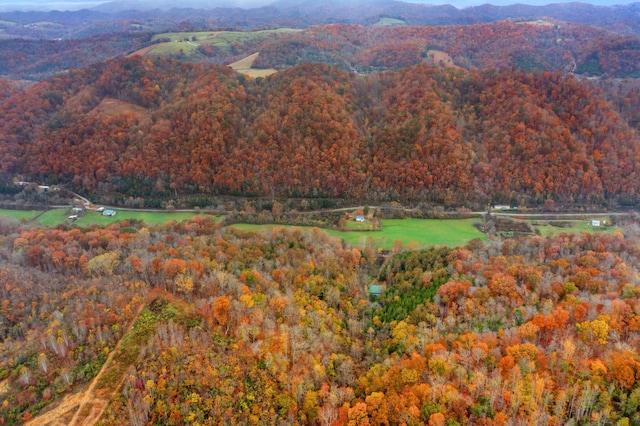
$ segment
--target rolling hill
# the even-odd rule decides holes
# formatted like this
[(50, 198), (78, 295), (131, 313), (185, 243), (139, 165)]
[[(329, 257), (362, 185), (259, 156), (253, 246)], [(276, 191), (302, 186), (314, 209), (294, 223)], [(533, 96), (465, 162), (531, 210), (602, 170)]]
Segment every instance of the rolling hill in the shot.
[[(227, 68), (134, 57), (107, 62), (64, 74), (5, 99), (0, 105), (4, 119), (0, 125), (2, 174), (6, 181), (19, 174), (34, 180), (64, 183), (75, 189), (101, 196), (115, 193), (151, 199), (177, 193), (192, 193), (282, 197), (336, 197), (365, 200), (428, 200), (449, 205), (480, 205), (492, 201), (540, 203), (545, 201), (636, 204), (640, 188), (640, 141), (636, 132), (598, 92), (573, 77), (546, 71), (529, 74), (511, 69), (479, 71), (430, 66), (423, 64), (372, 75), (359, 75), (321, 64), (299, 65), (263, 79), (248, 79)], [(99, 108), (105, 99), (118, 100), (119, 110)]]

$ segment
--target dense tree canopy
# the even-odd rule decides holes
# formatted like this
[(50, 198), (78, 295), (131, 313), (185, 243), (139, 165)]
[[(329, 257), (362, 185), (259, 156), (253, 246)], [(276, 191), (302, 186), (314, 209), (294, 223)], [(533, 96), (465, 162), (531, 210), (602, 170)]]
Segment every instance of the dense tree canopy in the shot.
[[(148, 228), (137, 222), (123, 222), (104, 228), (35, 228), (2, 223), (1, 255), (0, 374), (4, 381), (0, 400), (0, 417), (7, 423), (29, 419), (42, 408), (92, 379), (136, 315), (139, 306), (146, 304), (117, 354), (124, 368), (112, 371), (113, 383), (124, 382), (102, 420), (111, 424), (255, 424), (280, 422), (315, 425), (379, 424), (565, 424), (569, 423), (634, 424), (638, 419), (640, 387), (640, 290), (637, 267), (638, 243), (619, 232), (470, 243), (467, 247), (402, 251), (400, 247), (379, 269), (372, 247), (351, 248), (315, 229), (306, 231), (278, 229), (258, 234), (223, 228), (205, 217)], [(387, 289), (379, 298), (370, 298), (367, 288), (373, 277)]]
[(638, 202), (640, 179), (638, 174), (640, 138), (612, 105), (574, 78), (551, 72), (526, 73), (512, 70), (478, 72), (419, 65), (380, 74), (354, 75), (326, 65), (303, 64), (264, 79), (250, 80), (227, 69), (136, 57), (97, 65), (50, 79), (1, 102), (0, 107), (4, 120), (0, 124), (2, 173), (8, 180), (16, 174), (50, 183), (62, 182), (75, 189), (100, 194), (115, 192), (142, 197), (175, 192), (272, 196), (322, 196), (378, 200), (430, 200), (448, 204), (503, 202), (540, 203), (548, 199), (565, 202)]

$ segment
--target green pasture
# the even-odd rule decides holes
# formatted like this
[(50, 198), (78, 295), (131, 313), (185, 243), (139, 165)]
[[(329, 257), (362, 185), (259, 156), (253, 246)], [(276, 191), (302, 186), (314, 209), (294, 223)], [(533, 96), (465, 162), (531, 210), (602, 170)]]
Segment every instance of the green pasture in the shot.
[(380, 19), (378, 22), (373, 25), (375, 26), (399, 26), (406, 25), (405, 21), (398, 19), (385, 17)]
[(347, 220), (345, 226), (347, 231), (369, 231), (373, 230), (373, 226), (371, 222), (369, 221), (362, 222), (358, 222), (353, 220)]
[[(404, 247), (410, 246), (419, 247), (442, 245), (453, 247), (465, 244), (474, 239), (486, 240), (486, 236), (472, 225), (480, 219), (388, 219), (382, 221), (382, 231), (349, 231), (323, 230), (329, 234), (340, 238), (355, 246), (364, 246), (369, 238), (375, 248), (391, 249), (396, 241), (401, 241)], [(255, 231), (269, 230), (283, 225), (269, 225), (235, 224), (231, 226), (239, 229)]]
[(132, 211), (125, 211), (117, 210), (116, 216), (104, 216), (99, 212), (87, 212), (74, 223), (79, 226), (86, 226), (91, 224), (106, 225), (113, 223), (117, 221), (134, 219), (142, 221), (149, 225), (160, 224), (170, 221), (176, 221), (178, 222), (190, 219), (199, 214), (187, 212), (154, 212)]
[(41, 213), (41, 211), (29, 210), (18, 210), (4, 209), (0, 209), (0, 217), (6, 217), (15, 219), (19, 221), (27, 221), (31, 220)]
[[(178, 222), (187, 220), (202, 213), (180, 212), (154, 212), (132, 211), (118, 210), (116, 216), (111, 217), (107, 216), (103, 216), (100, 212), (86, 212), (78, 219), (72, 222), (68, 221), (68, 217), (76, 213), (67, 208), (56, 208), (45, 212), (37, 218), (36, 223), (43, 226), (56, 226), (64, 223), (73, 224), (79, 226), (85, 226), (94, 224), (103, 225), (107, 225), (122, 220), (134, 219), (142, 221), (149, 225), (160, 224), (170, 221), (176, 221)], [(0, 210), (0, 216), (4, 216), (13, 217), (19, 219), (31, 220), (40, 212), (34, 211), (26, 211)]]
[[(615, 232), (616, 228), (609, 226), (593, 227), (591, 224), (591, 220), (563, 220), (561, 221), (533, 221), (532, 223), (535, 229), (539, 231), (540, 235), (546, 237), (559, 235), (564, 233), (568, 234), (575, 233)], [(609, 223), (610, 223), (610, 219), (604, 219)]]
[(152, 37), (152, 42), (161, 39), (168, 39), (172, 42), (187, 40), (192, 40), (193, 37), (195, 37), (197, 42), (203, 39), (209, 39), (215, 37), (219, 32), (205, 31), (207, 32), (175, 32), (158, 34)]
[(198, 46), (194, 44), (186, 42), (167, 42), (165, 43), (161, 43), (155, 46), (150, 53), (152, 55), (162, 56), (179, 55), (177, 54), (191, 55), (196, 54)]
[[(234, 43), (239, 43), (249, 41), (254, 39), (266, 37), (271, 35), (303, 31), (298, 29), (284, 28), (279, 29), (243, 32), (245, 31), (193, 32), (180, 32), (164, 33), (155, 35), (151, 40), (167, 39), (171, 40), (171, 43), (162, 43), (160, 46), (168, 44), (175, 44), (179, 46), (187, 45), (196, 48), (198, 47), (186, 42), (188, 41), (195, 44), (212, 45), (219, 47), (226, 47)], [(154, 54), (160, 54), (156, 47), (153, 51)]]
[(70, 209), (64, 208), (55, 208), (57, 209), (52, 209), (45, 212), (37, 218), (37, 223), (43, 226), (56, 226), (65, 223), (69, 215), (74, 214), (70, 212)]

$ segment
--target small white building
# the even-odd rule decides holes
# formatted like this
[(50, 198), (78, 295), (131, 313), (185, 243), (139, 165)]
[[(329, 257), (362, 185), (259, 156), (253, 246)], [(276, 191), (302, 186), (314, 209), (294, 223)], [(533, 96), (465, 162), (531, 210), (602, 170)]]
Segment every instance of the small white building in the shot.
[(594, 227), (600, 227), (601, 225), (601, 221), (599, 220), (592, 220), (591, 222), (591, 226)]

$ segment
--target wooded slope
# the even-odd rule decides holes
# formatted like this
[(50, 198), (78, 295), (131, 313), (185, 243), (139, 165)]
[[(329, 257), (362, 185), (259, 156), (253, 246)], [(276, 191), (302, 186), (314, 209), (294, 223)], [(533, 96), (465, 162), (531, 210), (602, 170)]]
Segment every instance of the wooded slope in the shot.
[(250, 80), (228, 69), (160, 60), (130, 58), (72, 71), (5, 99), (0, 103), (1, 168), (5, 179), (21, 173), (29, 180), (64, 183), (77, 190), (102, 194), (113, 192), (145, 197), (171, 192), (274, 196), (323, 196), (373, 200), (406, 199), (432, 200), (452, 204), (497, 201), (542, 202), (549, 198), (564, 202), (638, 201), (639, 186), (640, 142), (638, 135), (594, 89), (589, 89), (573, 78), (550, 72), (531, 74), (511, 70), (478, 72), (419, 65), (375, 75), (354, 75), (326, 65), (310, 64), (298, 66), (265, 79)]

